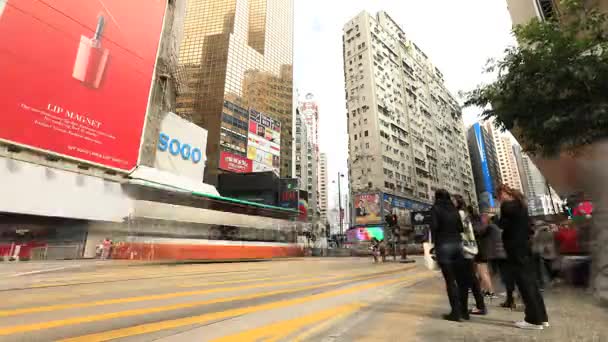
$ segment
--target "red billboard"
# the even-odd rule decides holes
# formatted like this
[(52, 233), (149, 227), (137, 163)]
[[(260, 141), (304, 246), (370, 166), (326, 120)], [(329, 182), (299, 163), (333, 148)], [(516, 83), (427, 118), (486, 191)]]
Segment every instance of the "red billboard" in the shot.
[(0, 102), (0, 140), (116, 169), (131, 170), (136, 166), (166, 4), (166, 0), (56, 0), (50, 1), (28, 0), (8, 0), (0, 14), (0, 84), (4, 85)]
[(243, 156), (238, 155), (231, 153), (222, 151), (220, 154), (220, 159), (219, 168), (228, 171), (238, 173), (248, 173), (252, 172), (252, 161)]

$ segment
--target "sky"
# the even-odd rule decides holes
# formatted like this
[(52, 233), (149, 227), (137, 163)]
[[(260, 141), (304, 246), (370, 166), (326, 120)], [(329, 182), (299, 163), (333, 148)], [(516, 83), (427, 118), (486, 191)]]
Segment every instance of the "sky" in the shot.
[[(295, 0), (294, 35), (294, 86), (302, 96), (310, 92), (314, 94), (319, 106), (320, 124), (320, 151), (328, 154), (329, 202), (331, 208), (337, 201), (337, 186), (331, 182), (336, 180), (338, 172), (347, 173), (348, 144), (342, 52), (342, 29), (344, 24), (362, 11), (367, 11), (372, 15), (381, 10), (386, 11), (402, 28), (410, 39), (414, 41), (443, 73), (447, 87), (455, 97), (461, 91), (473, 90), (477, 85), (493, 80), (491, 75), (484, 75), (483, 69), (488, 59), (501, 57), (506, 47), (516, 44), (510, 30), (512, 25), (505, 0), (467, 0), (463, 1), (447, 0)], [(466, 126), (474, 123), (480, 110), (476, 108), (469, 108), (464, 111), (463, 119)], [(347, 190), (346, 182), (342, 182), (342, 190)]]

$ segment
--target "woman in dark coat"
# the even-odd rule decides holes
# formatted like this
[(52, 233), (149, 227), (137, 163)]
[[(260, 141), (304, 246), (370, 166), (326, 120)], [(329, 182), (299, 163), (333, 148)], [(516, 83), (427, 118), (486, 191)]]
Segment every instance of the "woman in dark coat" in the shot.
[(501, 203), (501, 215), (499, 225), (503, 230), (502, 236), (508, 264), (520, 293), (525, 306), (525, 320), (515, 323), (518, 328), (541, 330), (549, 325), (544, 301), (536, 280), (536, 270), (530, 246), (530, 220), (526, 204), (523, 196), (520, 192), (505, 185), (500, 185), (498, 192)]
[(463, 228), (459, 213), (452, 202), (449, 192), (443, 189), (435, 191), (435, 203), (431, 209), (431, 222), (430, 227), (431, 239), (435, 246), (437, 261), (440, 267), (446, 284), (446, 288), (451, 308), (451, 313), (442, 316), (445, 320), (458, 321), (462, 319), (469, 319), (469, 315), (467, 311), (467, 307), (462, 307), (459, 291), (466, 286), (466, 279), (462, 276), (464, 275), (463, 268), (464, 258), (463, 254), (461, 233)]

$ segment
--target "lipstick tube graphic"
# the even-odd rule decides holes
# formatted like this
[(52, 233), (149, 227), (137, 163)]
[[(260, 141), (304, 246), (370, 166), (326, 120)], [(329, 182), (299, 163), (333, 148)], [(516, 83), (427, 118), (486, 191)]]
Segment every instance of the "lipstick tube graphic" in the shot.
[(73, 70), (72, 76), (87, 86), (96, 89), (98, 88), (103, 78), (109, 55), (108, 49), (102, 47), (101, 38), (104, 27), (104, 17), (100, 15), (98, 19), (96, 30), (93, 37), (89, 38), (85, 36), (81, 36), (80, 42)]

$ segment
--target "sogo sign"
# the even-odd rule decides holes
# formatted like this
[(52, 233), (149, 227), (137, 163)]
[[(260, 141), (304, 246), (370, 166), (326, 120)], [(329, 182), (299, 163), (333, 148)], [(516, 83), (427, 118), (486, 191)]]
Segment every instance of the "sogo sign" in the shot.
[(195, 164), (200, 163), (202, 159), (203, 154), (200, 148), (194, 148), (189, 144), (186, 143), (182, 144), (179, 140), (175, 138), (171, 139), (166, 133), (160, 132), (159, 138), (158, 149), (163, 152), (167, 151), (174, 156), (178, 156), (181, 155), (182, 160), (191, 160)]
[(206, 130), (172, 113), (167, 113), (163, 119), (160, 126), (160, 132), (156, 144), (157, 152), (155, 158), (154, 167), (158, 169), (199, 181), (202, 181), (203, 177), (206, 158), (205, 157), (207, 134)]

